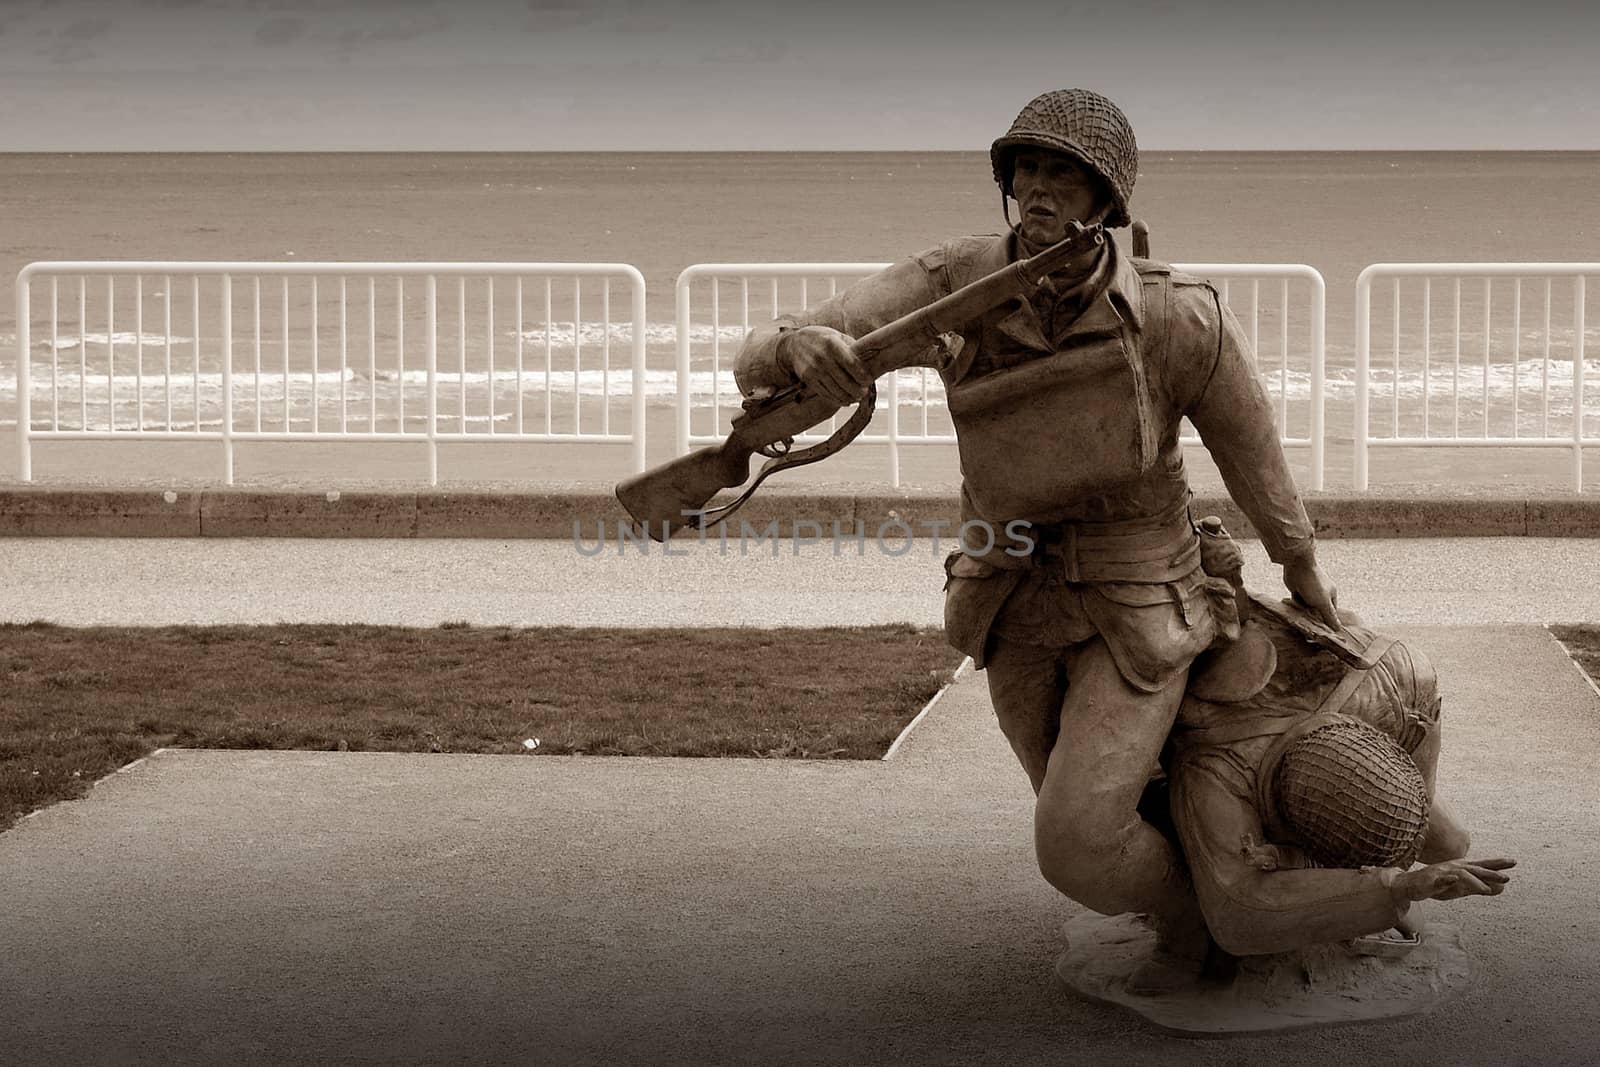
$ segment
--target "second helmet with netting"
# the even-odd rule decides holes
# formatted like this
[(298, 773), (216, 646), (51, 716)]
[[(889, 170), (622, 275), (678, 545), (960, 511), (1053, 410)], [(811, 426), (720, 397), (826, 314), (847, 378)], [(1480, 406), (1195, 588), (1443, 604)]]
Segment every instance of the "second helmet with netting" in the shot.
[(1416, 859), (1427, 826), (1429, 803), (1425, 781), (1409, 754), (1381, 731), (1354, 718), (1337, 714), (1290, 744), (1277, 767), (1275, 789), (1280, 816), (1297, 840), (1318, 863), (1330, 867), (1393, 866), (1407, 868)]
[(1012, 162), (1015, 152), (1022, 147), (1038, 147), (1069, 154), (1098, 174), (1108, 189), (1114, 202), (1105, 223), (1110, 228), (1129, 224), (1128, 204), (1138, 172), (1138, 149), (1131, 126), (1122, 111), (1106, 97), (1086, 89), (1064, 89), (1041, 94), (1023, 108), (1006, 134), (992, 143), (991, 161), (995, 178), (1005, 196), (1011, 196)]

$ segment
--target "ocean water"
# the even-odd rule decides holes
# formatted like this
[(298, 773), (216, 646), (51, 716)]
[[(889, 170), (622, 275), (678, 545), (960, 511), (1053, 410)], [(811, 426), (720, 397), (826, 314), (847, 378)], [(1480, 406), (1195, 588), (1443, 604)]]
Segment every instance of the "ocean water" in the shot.
[[(693, 262), (886, 262), (959, 234), (997, 231), (1003, 223), (985, 152), (976, 153), (0, 155), (0, 270), (9, 285), (25, 263), (48, 259), (620, 262), (635, 265), (646, 279), (645, 391), (652, 401), (652, 437), (662, 439), (676, 398), (673, 283)], [(1343, 427), (1354, 404), (1354, 279), (1375, 261), (1600, 261), (1600, 153), (1146, 153), (1132, 205), (1151, 228), (1153, 255), (1175, 262), (1287, 262), (1313, 265), (1326, 277), (1329, 427)], [(254, 303), (237, 293), (233, 409), (236, 428), (426, 430), (428, 373), (416, 345), (424, 317), (415, 291), (364, 312), (357, 293), (347, 346), (327, 287), (313, 295), (299, 278)], [(219, 327), (194, 315), (194, 295), (150, 287), (107, 297), (91, 282), (77, 323), (74, 291), (61, 293), (57, 324), (37, 297), (31, 313), (34, 418), (67, 428), (126, 429), (145, 423), (216, 429), (223, 415)], [(507, 290), (487, 290), (495, 328), (480, 337), (467, 289), (453, 313), (443, 284), (438, 369), (440, 430), (626, 428), (630, 390), (625, 294), (610, 289), (611, 324), (598, 315), (600, 293), (592, 281), (582, 294), (557, 291), (550, 321), (516, 321)], [(1462, 305), (1464, 322), (1492, 321), (1490, 350), (1456, 355), (1445, 323), (1455, 292), (1432, 293), (1437, 328), (1410, 315), (1398, 326), (1405, 359), (1386, 364), (1388, 292), (1374, 294), (1374, 421), (1383, 427), (1385, 397), (1428, 401), (1393, 407), (1393, 430), (1414, 433), (1422, 417), (1527, 434), (1571, 415), (1570, 294), (1554, 293), (1554, 351), (1544, 353), (1542, 292), (1500, 289), (1486, 298), (1468, 282)], [(722, 283), (720, 329), (696, 322), (689, 388), (699, 434), (726, 424), (730, 358), (747, 325), (771, 315), (771, 296)], [(1301, 313), (1278, 314), (1269, 284), (1254, 332), (1268, 391), (1285, 398), (1285, 423), (1308, 423), (1311, 382)], [(17, 410), (14, 300), (0, 301), (0, 425), (14, 425)], [(944, 419), (937, 377), (906, 371), (898, 381), (902, 419)], [(1600, 382), (1600, 333), (1589, 338), (1589, 377)], [(1255, 313), (1253, 293), (1233, 292), (1235, 309)], [(409, 350), (397, 362), (385, 357), (403, 331)], [(254, 317), (256, 352), (237, 338)], [(314, 309), (320, 322), (314, 341), (301, 324)], [(1426, 331), (1429, 359), (1412, 356)]]
[[(995, 232), (1003, 224), (985, 153), (534, 154), (0, 155), (1, 275), (10, 280), (25, 263), (39, 259), (446, 260), (614, 261), (634, 264), (645, 274), (651, 303), (669, 320), (671, 284), (684, 265), (712, 261), (877, 261), (893, 259), (957, 234)], [(1361, 266), (1377, 261), (1594, 260), (1600, 241), (1600, 152), (1446, 153), (1145, 153), (1133, 213), (1150, 223), (1155, 256), (1175, 262), (1306, 262), (1324, 273), (1334, 297), (1348, 293)]]

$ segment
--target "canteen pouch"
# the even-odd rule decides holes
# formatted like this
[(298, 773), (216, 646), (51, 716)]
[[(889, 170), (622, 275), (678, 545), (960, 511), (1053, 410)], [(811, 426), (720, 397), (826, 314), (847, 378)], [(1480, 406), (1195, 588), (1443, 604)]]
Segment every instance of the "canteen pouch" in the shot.
[(944, 566), (946, 573), (944, 615), (946, 643), (973, 658), (976, 670), (985, 666), (988, 634), (1003, 604), (1029, 572), (1023, 569), (1004, 570), (958, 550), (947, 555)]

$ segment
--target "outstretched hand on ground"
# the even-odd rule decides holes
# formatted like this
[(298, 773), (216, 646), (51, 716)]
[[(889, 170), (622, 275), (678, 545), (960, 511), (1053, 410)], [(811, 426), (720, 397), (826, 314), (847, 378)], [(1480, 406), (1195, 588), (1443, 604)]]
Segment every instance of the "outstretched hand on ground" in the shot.
[(1454, 859), (1422, 867), (1399, 875), (1392, 884), (1391, 890), (1398, 898), (1409, 902), (1429, 899), (1450, 900), (1469, 895), (1499, 895), (1509, 881), (1509, 876), (1503, 872), (1515, 866), (1516, 860), (1507, 858), (1482, 859)]

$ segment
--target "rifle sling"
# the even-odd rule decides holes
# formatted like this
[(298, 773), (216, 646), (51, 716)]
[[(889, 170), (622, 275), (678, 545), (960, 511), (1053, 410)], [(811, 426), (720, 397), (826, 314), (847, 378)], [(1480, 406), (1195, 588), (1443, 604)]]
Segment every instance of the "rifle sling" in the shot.
[(707, 508), (699, 513), (699, 529), (707, 529), (727, 519), (753, 495), (767, 477), (780, 471), (820, 461), (841, 450), (863, 432), (874, 414), (877, 392), (874, 382), (849, 420), (825, 441), (806, 449), (768, 460), (762, 467), (754, 481), (732, 502), (716, 508)]

